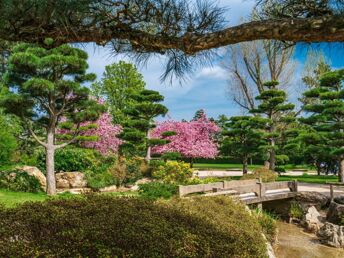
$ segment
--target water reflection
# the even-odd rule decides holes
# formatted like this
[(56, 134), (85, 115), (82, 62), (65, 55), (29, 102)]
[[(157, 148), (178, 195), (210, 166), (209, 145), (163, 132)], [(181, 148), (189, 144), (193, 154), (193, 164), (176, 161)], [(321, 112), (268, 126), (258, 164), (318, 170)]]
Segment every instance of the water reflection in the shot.
[(278, 222), (278, 227), (279, 231), (278, 236), (278, 243), (274, 247), (275, 253), (278, 258), (344, 258), (344, 249), (339, 249), (326, 246), (319, 243), (317, 239), (314, 235), (303, 232), (303, 229), (295, 225), (282, 222)]

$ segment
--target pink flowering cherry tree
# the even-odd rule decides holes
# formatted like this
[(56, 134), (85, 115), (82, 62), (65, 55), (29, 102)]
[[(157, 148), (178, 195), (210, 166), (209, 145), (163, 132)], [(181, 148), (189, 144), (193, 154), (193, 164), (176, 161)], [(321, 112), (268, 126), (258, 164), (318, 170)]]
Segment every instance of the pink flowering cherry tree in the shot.
[[(190, 158), (191, 166), (194, 158), (215, 158), (218, 153), (218, 146), (214, 139), (213, 135), (221, 130), (215, 123), (208, 120), (204, 113), (198, 120), (193, 120), (189, 122), (182, 122), (169, 120), (158, 124), (152, 133), (152, 137), (157, 138), (163, 138), (170, 141), (167, 144), (160, 146), (153, 147), (152, 152), (158, 154), (162, 154), (170, 152), (177, 152), (185, 157)], [(163, 136), (165, 132), (175, 132), (175, 134), (170, 136), (165, 137)]]
[[(79, 134), (79, 138), (81, 141), (81, 145), (82, 147), (95, 149), (105, 156), (117, 152), (119, 147), (123, 142), (117, 137), (121, 132), (123, 128), (119, 125), (114, 125), (112, 122), (112, 116), (107, 112), (101, 115), (96, 121), (92, 122), (85, 122), (80, 125), (80, 128), (84, 128)], [(74, 130), (72, 127), (68, 129), (61, 129), (57, 132), (62, 135), (68, 135), (73, 134)], [(82, 140), (87, 139), (84, 141)]]

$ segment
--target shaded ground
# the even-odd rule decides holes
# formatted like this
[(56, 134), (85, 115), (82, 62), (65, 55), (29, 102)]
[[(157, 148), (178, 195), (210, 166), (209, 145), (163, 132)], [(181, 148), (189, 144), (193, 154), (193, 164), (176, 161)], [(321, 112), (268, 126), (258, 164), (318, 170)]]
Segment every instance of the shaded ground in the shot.
[(274, 246), (274, 250), (277, 258), (340, 258), (344, 257), (344, 249), (341, 249), (330, 247), (320, 244), (316, 237), (316, 236), (304, 232), (303, 229), (293, 224), (289, 224), (284, 222), (278, 222), (278, 227), (279, 231), (278, 236), (278, 243)]

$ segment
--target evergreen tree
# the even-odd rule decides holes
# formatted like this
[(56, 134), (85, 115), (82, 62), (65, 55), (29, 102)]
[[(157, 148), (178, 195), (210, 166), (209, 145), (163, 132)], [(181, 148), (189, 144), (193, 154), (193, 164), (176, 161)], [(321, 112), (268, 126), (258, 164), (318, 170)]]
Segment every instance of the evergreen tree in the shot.
[(267, 128), (266, 139), (269, 142), (267, 147), (269, 168), (271, 170), (275, 170), (277, 158), (281, 158), (286, 159), (283, 157), (277, 157), (276, 153), (278, 149), (278, 140), (281, 136), (279, 127), (286, 123), (295, 120), (288, 113), (294, 109), (294, 105), (287, 102), (287, 97), (286, 93), (282, 90), (277, 89), (278, 82), (276, 81), (265, 82), (264, 87), (268, 88), (255, 98), (261, 102), (256, 109), (249, 111), (254, 114), (259, 114), (265, 116), (269, 121)]
[(196, 111), (194, 116), (193, 119), (194, 121), (195, 119), (195, 121), (200, 119), (201, 118), (205, 115), (205, 113), (204, 109), (200, 109)]
[(143, 90), (138, 93), (130, 95), (136, 101), (130, 109), (125, 110), (124, 114), (130, 118), (123, 124), (123, 131), (120, 136), (124, 141), (120, 148), (122, 151), (137, 155), (145, 155), (146, 161), (150, 160), (151, 154), (151, 146), (166, 144), (166, 141), (162, 139), (151, 139), (150, 134), (150, 130), (155, 127), (154, 118), (160, 115), (164, 116), (169, 110), (161, 103), (165, 98), (156, 91), (150, 90)]
[[(318, 142), (323, 142), (328, 149), (330, 154), (337, 160), (339, 167), (339, 181), (344, 183), (344, 100), (344, 69), (330, 72), (323, 75), (320, 80), (320, 87), (312, 89), (304, 93), (305, 97), (312, 99), (314, 104), (309, 104), (305, 106), (305, 110), (312, 114), (308, 117), (300, 120), (309, 125), (311, 125), (318, 135), (318, 139), (314, 139), (313, 145)], [(322, 146), (318, 147), (325, 151)]]
[(225, 155), (237, 157), (241, 159), (243, 167), (243, 173), (247, 175), (248, 169), (248, 161), (255, 156), (259, 155), (262, 151), (262, 147), (266, 144), (264, 137), (264, 133), (263, 129), (265, 129), (267, 123), (267, 119), (257, 117), (241, 116), (236, 117), (232, 117), (226, 125), (222, 134), (224, 135), (224, 139), (221, 145), (221, 153)]
[[(63, 147), (77, 140), (80, 124), (85, 121), (96, 120), (104, 109), (94, 100), (89, 99), (89, 91), (87, 87), (81, 86), (83, 82), (91, 81), (95, 79), (95, 74), (85, 74), (88, 67), (87, 60), (87, 54), (82, 50), (66, 45), (62, 45), (56, 48), (47, 49), (28, 44), (19, 44), (13, 48), (13, 51), (9, 59), (9, 65), (5, 80), (10, 90), (3, 102), (7, 112), (17, 115), (27, 127), (31, 134), (37, 142), (45, 148), (46, 152), (47, 194), (56, 194), (56, 186), (54, 164), (54, 158), (55, 150)], [(69, 124), (77, 125), (74, 135), (67, 141), (59, 144), (56, 135), (56, 130), (61, 123), (62, 116), (68, 120), (64, 122), (65, 127)], [(36, 128), (40, 129), (43, 135), (37, 134)], [(48, 39), (47, 44), (52, 43)]]
[(105, 71), (102, 78), (100, 82), (95, 83), (92, 85), (93, 93), (96, 96), (105, 100), (109, 106), (110, 113), (113, 115), (113, 120), (115, 124), (122, 124), (128, 119), (128, 115), (126, 114), (126, 110), (131, 109), (134, 104), (135, 100), (131, 96), (143, 90), (145, 86), (145, 81), (144, 83), (143, 77), (137, 70), (137, 69), (133, 64), (124, 62), (125, 61), (118, 61), (120, 62), (105, 67)]

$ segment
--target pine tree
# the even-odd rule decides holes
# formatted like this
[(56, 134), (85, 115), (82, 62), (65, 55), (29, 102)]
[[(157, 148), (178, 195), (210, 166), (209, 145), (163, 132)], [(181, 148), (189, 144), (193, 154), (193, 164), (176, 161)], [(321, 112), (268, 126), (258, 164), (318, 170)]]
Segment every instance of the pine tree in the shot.
[(127, 115), (129, 119), (123, 124), (123, 131), (120, 136), (124, 141), (120, 148), (123, 151), (135, 155), (143, 155), (144, 152), (147, 161), (150, 160), (151, 154), (151, 146), (165, 144), (167, 141), (160, 139), (151, 139), (150, 134), (150, 130), (155, 127), (154, 118), (160, 115), (164, 116), (169, 110), (161, 103), (165, 98), (156, 91), (150, 90), (143, 90), (138, 93), (135, 93), (130, 96), (136, 101), (131, 108), (124, 111), (125, 115)]
[(276, 166), (276, 153), (278, 149), (278, 142), (277, 142), (281, 135), (279, 131), (279, 126), (295, 119), (287, 114), (294, 109), (294, 105), (287, 102), (287, 96), (285, 92), (277, 88), (278, 82), (276, 81), (265, 82), (264, 87), (268, 88), (255, 98), (261, 102), (257, 108), (250, 111), (251, 113), (258, 114), (265, 116), (269, 121), (267, 128), (266, 139), (268, 142), (267, 150), (269, 155), (268, 154), (269, 169), (274, 171)]
[(237, 157), (241, 159), (243, 167), (243, 173), (247, 175), (248, 169), (248, 161), (252, 158), (261, 154), (262, 148), (266, 143), (264, 139), (264, 130), (268, 121), (266, 119), (258, 117), (239, 116), (237, 117), (232, 117), (228, 123), (226, 123), (224, 130), (222, 133), (224, 135), (224, 139), (221, 145), (221, 153), (225, 155)]
[[(95, 80), (95, 75), (85, 73), (88, 67), (87, 60), (87, 55), (84, 51), (67, 45), (63, 45), (57, 48), (47, 49), (28, 44), (19, 44), (13, 48), (9, 61), (8, 71), (5, 76), (5, 80), (10, 92), (3, 101), (3, 105), (7, 112), (17, 115), (27, 127), (34, 139), (46, 149), (47, 194), (56, 194), (56, 186), (54, 164), (54, 158), (55, 150), (63, 147), (77, 140), (79, 126), (82, 122), (96, 120), (104, 109), (94, 100), (89, 99), (89, 90), (81, 84), (85, 82)], [(56, 130), (61, 123), (62, 116), (67, 120), (63, 124), (77, 124), (74, 135), (67, 141), (60, 144), (56, 138)], [(43, 134), (41, 135), (34, 131), (38, 128)], [(52, 43), (48, 39), (47, 44)]]
[[(309, 104), (305, 106), (305, 110), (312, 114), (308, 117), (302, 118), (301, 121), (312, 126), (317, 133), (320, 139), (314, 140), (313, 144), (320, 141), (329, 149), (329, 153), (337, 160), (339, 167), (339, 181), (344, 183), (344, 100), (344, 69), (330, 72), (323, 75), (320, 80), (320, 87), (308, 91), (304, 93), (305, 97), (312, 99), (314, 104)], [(322, 146), (318, 147), (322, 149)]]
[(200, 119), (201, 118), (205, 115), (205, 113), (204, 109), (200, 109), (196, 111), (194, 116), (193, 119), (194, 121), (195, 119), (195, 121)]

